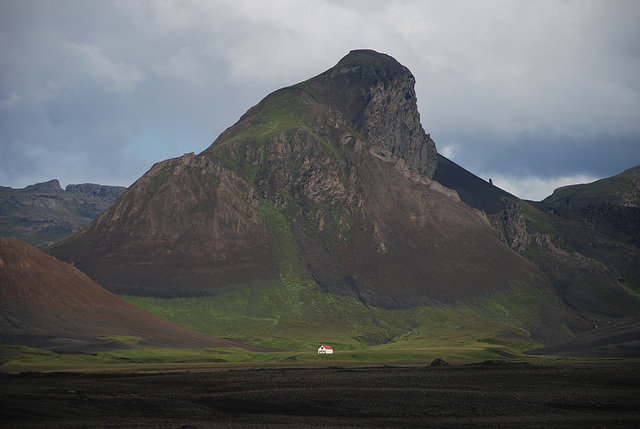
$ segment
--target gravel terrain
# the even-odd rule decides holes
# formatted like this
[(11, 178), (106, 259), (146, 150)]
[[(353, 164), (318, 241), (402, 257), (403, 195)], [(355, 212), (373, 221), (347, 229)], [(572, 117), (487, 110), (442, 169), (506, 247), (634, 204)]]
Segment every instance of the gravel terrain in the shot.
[(568, 427), (583, 428), (640, 428), (640, 366), (636, 364), (576, 365), (532, 365), (516, 363), (485, 362), (481, 364), (443, 367), (413, 366), (241, 369), (146, 374), (24, 373), (16, 375), (0, 374), (0, 417), (4, 428), (42, 427), (161, 428), (256, 427), (428, 427), (451, 428), (479, 427), (506, 428)]

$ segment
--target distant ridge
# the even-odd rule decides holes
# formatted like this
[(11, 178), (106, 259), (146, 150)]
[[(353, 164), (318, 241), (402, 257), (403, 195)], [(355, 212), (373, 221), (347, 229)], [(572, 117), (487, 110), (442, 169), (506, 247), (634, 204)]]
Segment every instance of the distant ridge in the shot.
[(13, 237), (17, 238), (39, 248), (45, 247), (61, 240), (85, 226), (93, 220), (118, 198), (126, 189), (125, 187), (90, 184), (70, 184), (63, 191), (58, 180), (54, 179), (47, 182), (39, 183), (20, 189), (0, 186), (0, 236)]
[(621, 173), (608, 178), (601, 179), (592, 183), (564, 186), (555, 190), (551, 195), (543, 200), (542, 203), (553, 204), (563, 206), (571, 206), (575, 208), (585, 208), (594, 203), (608, 203), (628, 207), (640, 207), (640, 165), (628, 169)]

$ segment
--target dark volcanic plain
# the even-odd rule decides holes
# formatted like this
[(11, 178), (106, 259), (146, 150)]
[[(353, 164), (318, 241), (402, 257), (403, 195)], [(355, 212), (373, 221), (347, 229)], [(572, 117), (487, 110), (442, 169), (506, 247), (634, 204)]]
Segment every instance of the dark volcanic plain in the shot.
[(584, 428), (599, 427), (640, 428), (640, 367), (634, 364), (538, 365), (489, 361), (480, 364), (445, 367), (350, 367), (255, 369), (244, 369), (144, 374), (29, 373), (16, 375), (0, 374), (0, 414), (5, 428), (25, 427), (180, 428), (232, 427), (433, 427), (450, 428), (483, 427), (503, 428), (566, 427)]

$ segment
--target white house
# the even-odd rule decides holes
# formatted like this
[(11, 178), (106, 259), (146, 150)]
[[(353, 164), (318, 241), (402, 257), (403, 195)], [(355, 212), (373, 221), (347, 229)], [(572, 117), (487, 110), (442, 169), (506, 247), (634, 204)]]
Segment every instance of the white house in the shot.
[(328, 345), (321, 345), (318, 350), (318, 354), (333, 354), (333, 352), (334, 352), (332, 347)]

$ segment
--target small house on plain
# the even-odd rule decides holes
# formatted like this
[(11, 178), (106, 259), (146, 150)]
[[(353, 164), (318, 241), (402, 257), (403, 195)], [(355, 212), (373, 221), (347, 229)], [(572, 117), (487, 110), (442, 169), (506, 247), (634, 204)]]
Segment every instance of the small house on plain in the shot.
[(328, 345), (321, 345), (318, 350), (318, 354), (333, 354), (333, 352), (334, 352), (332, 347)]

